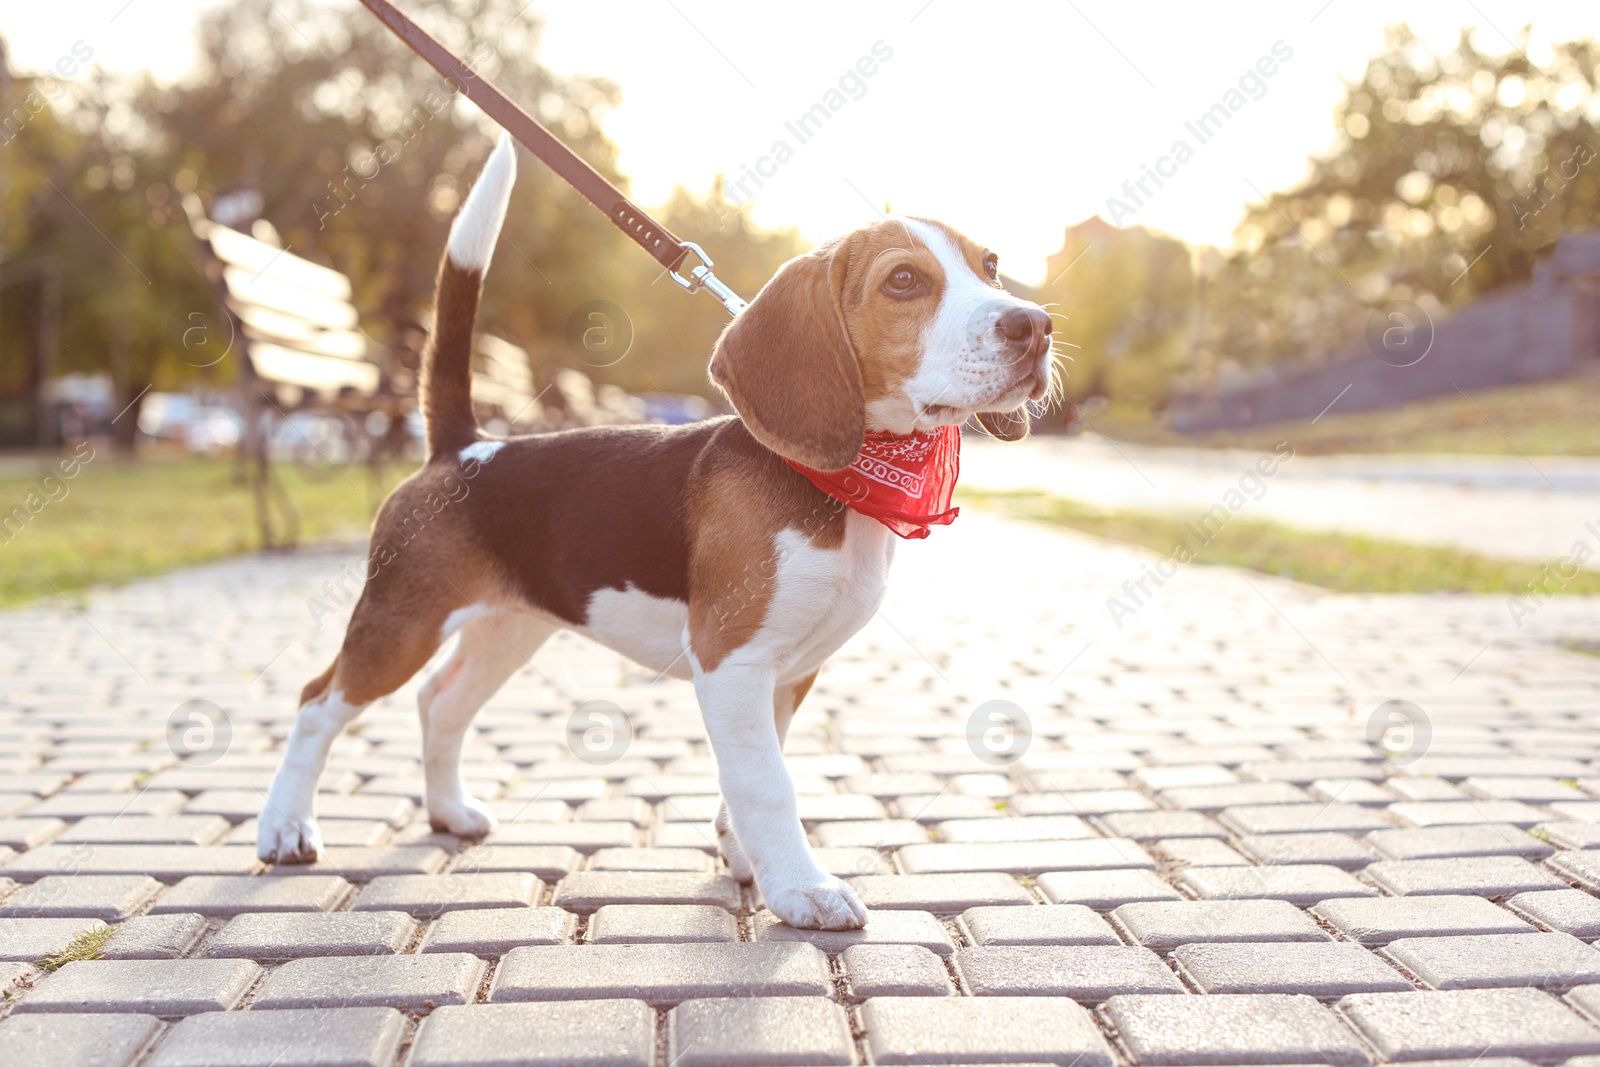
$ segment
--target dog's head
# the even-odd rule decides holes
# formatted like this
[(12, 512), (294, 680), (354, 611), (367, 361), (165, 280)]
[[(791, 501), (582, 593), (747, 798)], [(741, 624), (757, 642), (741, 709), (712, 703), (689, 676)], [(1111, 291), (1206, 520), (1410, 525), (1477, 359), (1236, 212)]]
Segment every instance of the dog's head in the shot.
[(908, 433), (977, 418), (989, 433), (1008, 441), (1028, 435), (1027, 402), (1044, 400), (1055, 383), (1050, 317), (1037, 305), (1011, 295), (999, 284), (996, 255), (945, 225), (927, 220), (892, 218), (846, 235), (785, 264), (719, 338), (710, 363), (710, 374), (760, 443), (786, 457), (816, 469), (837, 470), (853, 462), (868, 430)]

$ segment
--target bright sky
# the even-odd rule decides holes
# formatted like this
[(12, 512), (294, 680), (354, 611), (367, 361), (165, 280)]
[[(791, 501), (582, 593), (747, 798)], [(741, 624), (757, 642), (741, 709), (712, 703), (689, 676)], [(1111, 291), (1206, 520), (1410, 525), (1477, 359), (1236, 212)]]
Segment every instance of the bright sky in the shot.
[[(1196, 151), (1126, 223), (1147, 224), (1191, 241), (1227, 244), (1248, 200), (1301, 179), (1307, 156), (1328, 147), (1343, 78), (1358, 78), (1388, 24), (1403, 21), (1443, 49), (1465, 25), (1480, 29), (1479, 47), (1504, 51), (1525, 23), (1534, 27), (1530, 59), (1539, 63), (1544, 43), (1594, 34), (1593, 4), (1518, 0), (1308, 0), (1215, 4), (1065, 0), (818, 0), (783, 4), (738, 0), (532, 0), (528, 9), (548, 22), (543, 61), (561, 72), (605, 75), (621, 85), (624, 103), (605, 120), (640, 204), (659, 203), (677, 182), (703, 193), (719, 171), (735, 178), (784, 141), (792, 153), (755, 186), (746, 207), (760, 225), (796, 225), (814, 241), (868, 222), (887, 201), (898, 212), (939, 217), (1000, 252), (1003, 269), (1024, 281), (1039, 281), (1066, 225), (1107, 210), (1107, 201), (1184, 137)], [(61, 0), (33, 5), (11, 0), (0, 11), (0, 26), (19, 69), (44, 70), (81, 40), (111, 70), (150, 68), (167, 80), (182, 75), (193, 56), (193, 21), (212, 0)], [(1183, 126), (1218, 101), (1275, 45), (1290, 54), (1219, 133), (1200, 146)], [(818, 103), (837, 105), (824, 126), (803, 140), (786, 126)], [(853, 69), (876, 48), (880, 58), (859, 78)], [(827, 98), (845, 77), (843, 103)]]

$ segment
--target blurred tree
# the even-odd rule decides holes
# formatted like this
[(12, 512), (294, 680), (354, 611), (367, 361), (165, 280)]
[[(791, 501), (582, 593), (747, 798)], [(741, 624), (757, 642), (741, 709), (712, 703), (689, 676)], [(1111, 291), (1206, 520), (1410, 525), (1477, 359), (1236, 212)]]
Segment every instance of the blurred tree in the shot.
[(1312, 160), (1307, 181), (1250, 207), (1236, 232), (1238, 251), (1218, 268), (1206, 290), (1206, 331), (1197, 356), (1197, 368), (1218, 371), (1228, 359), (1246, 368), (1282, 359), (1319, 356), (1349, 343), (1363, 329), (1367, 309), (1394, 298), (1439, 308), (1459, 305), (1486, 291), (1531, 277), (1534, 260), (1562, 235), (1600, 224), (1600, 45), (1590, 40), (1556, 44), (1538, 66), (1528, 59), (1528, 30), (1503, 55), (1478, 49), (1475, 31), (1464, 30), (1451, 51), (1433, 55), (1404, 24), (1387, 31), (1386, 45), (1335, 111), (1337, 138), (1328, 152)]
[(1031, 294), (1066, 321), (1057, 323), (1057, 336), (1075, 346), (1066, 369), (1066, 394), (1076, 402), (1092, 396), (1108, 396), (1132, 417), (1162, 405), (1173, 377), (1183, 369), (1195, 288), (1190, 249), (1182, 241), (1139, 226), (1119, 230), (1096, 216), (1066, 229), (1061, 250), (1048, 258), (1046, 283)]

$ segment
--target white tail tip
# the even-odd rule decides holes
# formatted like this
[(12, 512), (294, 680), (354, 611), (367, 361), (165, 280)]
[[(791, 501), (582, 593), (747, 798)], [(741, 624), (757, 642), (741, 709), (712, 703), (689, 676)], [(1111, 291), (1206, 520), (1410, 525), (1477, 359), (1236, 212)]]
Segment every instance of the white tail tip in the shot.
[(457, 266), (482, 273), (487, 270), (508, 209), (509, 199), (516, 175), (516, 160), (510, 135), (503, 132), (452, 224), (448, 245), (448, 257)]

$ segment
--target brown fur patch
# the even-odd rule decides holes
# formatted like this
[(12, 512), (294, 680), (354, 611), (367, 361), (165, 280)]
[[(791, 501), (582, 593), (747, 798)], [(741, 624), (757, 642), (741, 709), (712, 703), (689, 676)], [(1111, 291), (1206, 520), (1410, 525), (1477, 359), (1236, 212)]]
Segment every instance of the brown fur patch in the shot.
[(732, 651), (751, 641), (766, 617), (781, 558), (775, 539), (782, 529), (797, 529), (817, 548), (836, 549), (844, 543), (845, 507), (823, 494), (776, 456), (755, 447), (709, 449), (697, 468), (688, 502), (692, 545), (689, 576), (689, 621), (691, 645), (703, 670), (714, 670)]

